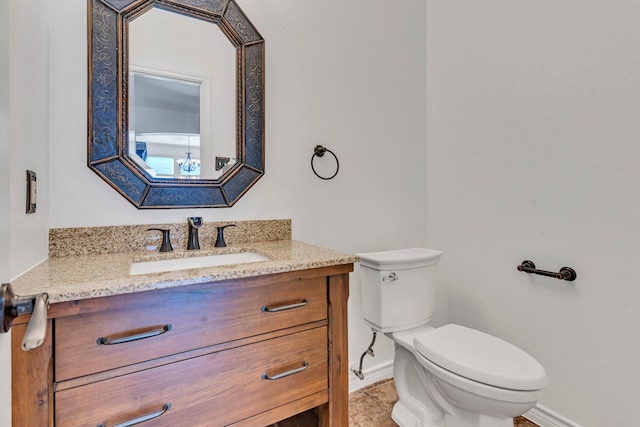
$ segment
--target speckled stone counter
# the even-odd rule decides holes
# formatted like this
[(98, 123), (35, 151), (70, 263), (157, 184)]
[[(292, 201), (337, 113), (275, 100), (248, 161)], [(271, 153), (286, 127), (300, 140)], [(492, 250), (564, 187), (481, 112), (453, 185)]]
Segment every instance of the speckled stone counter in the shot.
[[(89, 227), (63, 228), (54, 228), (49, 231), (49, 258), (83, 255), (103, 254), (136, 251), (154, 251), (158, 249), (161, 243), (161, 234), (156, 231), (149, 231), (148, 228), (156, 228), (169, 229), (172, 243), (175, 248), (185, 248), (187, 240), (188, 229), (186, 221), (182, 223)], [(199, 230), (200, 245), (202, 249), (212, 248), (215, 242), (216, 234), (216, 227), (231, 224), (235, 226), (226, 229), (224, 235), (227, 244), (247, 243), (259, 241), (291, 240), (291, 219), (275, 219), (273, 220), (256, 220), (213, 222), (205, 222)]]
[[(356, 256), (292, 240), (271, 240), (229, 244), (226, 248), (214, 248), (209, 246), (197, 251), (188, 251), (179, 248), (167, 253), (145, 250), (85, 255), (75, 255), (52, 257), (35, 267), (12, 282), (14, 292), (19, 295), (27, 295), (47, 292), (51, 303), (130, 293), (249, 277), (314, 268), (334, 266), (357, 262)], [(199, 268), (138, 275), (130, 275), (131, 262), (135, 262), (232, 253), (255, 252), (268, 257), (268, 261), (213, 267)]]
[[(175, 250), (169, 253), (156, 253), (134, 252), (50, 258), (11, 283), (17, 295), (25, 295), (47, 292), (51, 303), (136, 292), (270, 274), (353, 263), (358, 260), (355, 256), (291, 240), (275, 241), (230, 245), (226, 248), (196, 251)], [(247, 251), (256, 252), (269, 258), (269, 261), (156, 273), (144, 275), (129, 275), (131, 262), (176, 258), (188, 256), (202, 256)]]

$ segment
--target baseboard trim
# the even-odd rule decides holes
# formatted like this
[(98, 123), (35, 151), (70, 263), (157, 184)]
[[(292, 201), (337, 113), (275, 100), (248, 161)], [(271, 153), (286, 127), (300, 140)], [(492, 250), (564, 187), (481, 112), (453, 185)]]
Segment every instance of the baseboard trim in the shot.
[(389, 361), (389, 362), (363, 370), (364, 378), (362, 381), (352, 372), (349, 373), (349, 393), (353, 392), (367, 386), (383, 380), (388, 379), (393, 377), (393, 361)]
[(582, 427), (581, 425), (574, 422), (541, 405), (537, 405), (522, 416), (542, 427)]

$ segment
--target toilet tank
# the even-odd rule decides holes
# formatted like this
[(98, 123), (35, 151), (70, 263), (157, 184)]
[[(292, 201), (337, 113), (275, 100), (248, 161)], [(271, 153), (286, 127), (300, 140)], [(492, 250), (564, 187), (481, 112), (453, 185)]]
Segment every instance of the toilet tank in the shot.
[(364, 321), (375, 330), (385, 333), (411, 329), (428, 323), (435, 311), (436, 274), (438, 262), (442, 255), (441, 251), (419, 248), (405, 249), (357, 254), (359, 258), (363, 313)]

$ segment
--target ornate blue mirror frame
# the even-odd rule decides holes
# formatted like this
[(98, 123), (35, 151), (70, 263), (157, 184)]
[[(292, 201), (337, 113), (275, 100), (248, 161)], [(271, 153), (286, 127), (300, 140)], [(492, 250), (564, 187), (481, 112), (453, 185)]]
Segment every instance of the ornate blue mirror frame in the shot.
[[(130, 202), (139, 209), (211, 207), (230, 207), (240, 199), (264, 174), (264, 40), (239, 7), (234, 0), (88, 0), (88, 166)], [(236, 91), (236, 157), (239, 161), (218, 179), (204, 179), (156, 178), (151, 176), (128, 156), (128, 33), (128, 22), (152, 8), (156, 7), (216, 24), (232, 43), (237, 52)]]

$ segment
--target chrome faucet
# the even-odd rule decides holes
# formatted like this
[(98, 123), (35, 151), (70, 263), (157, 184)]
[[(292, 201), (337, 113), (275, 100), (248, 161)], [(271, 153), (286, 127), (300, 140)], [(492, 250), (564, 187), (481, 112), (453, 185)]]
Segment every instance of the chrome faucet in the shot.
[(188, 220), (188, 233), (187, 250), (195, 250), (200, 249), (198, 233), (198, 229), (203, 225), (202, 217), (189, 217)]

